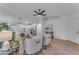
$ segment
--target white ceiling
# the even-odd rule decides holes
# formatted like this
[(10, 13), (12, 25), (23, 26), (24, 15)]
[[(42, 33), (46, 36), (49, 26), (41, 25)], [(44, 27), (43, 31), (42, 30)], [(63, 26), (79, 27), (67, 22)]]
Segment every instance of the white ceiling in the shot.
[[(71, 4), (65, 3), (4, 3), (0, 4), (0, 17), (1, 15), (0, 20), (4, 20), (3, 19), (7, 21), (9, 20), (18, 20), (20, 16), (22, 20), (27, 20), (31, 19), (31, 20), (35, 17), (31, 15), (35, 14), (34, 13), (33, 10), (38, 9), (44, 9), (48, 11), (46, 11), (47, 17), (58, 16), (63, 16), (75, 13), (79, 12), (79, 4), (76, 3), (76, 4), (69, 3)], [(12, 21), (12, 22), (13, 22), (14, 21)]]

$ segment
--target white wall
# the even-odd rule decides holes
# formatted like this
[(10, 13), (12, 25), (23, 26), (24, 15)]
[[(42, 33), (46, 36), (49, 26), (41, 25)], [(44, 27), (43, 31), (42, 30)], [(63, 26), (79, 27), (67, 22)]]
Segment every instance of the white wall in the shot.
[(67, 22), (68, 24), (67, 23), (68, 34), (67, 35), (69, 40), (70, 40), (79, 44), (79, 13), (75, 13), (75, 14), (68, 16), (68, 20)]
[(58, 38), (65, 39), (66, 40), (70, 40), (74, 42), (79, 44), (79, 13), (77, 13), (70, 15), (61, 17), (56, 19), (52, 19), (45, 21), (45, 25), (46, 23), (45, 27), (47, 24), (53, 24), (53, 28), (55, 37)]
[(66, 22), (66, 18), (65, 20), (62, 16), (62, 18), (52, 19), (45, 21), (45, 26), (49, 25), (47, 24), (52, 24), (53, 25), (53, 29), (55, 37), (57, 38), (66, 39), (67, 37)]

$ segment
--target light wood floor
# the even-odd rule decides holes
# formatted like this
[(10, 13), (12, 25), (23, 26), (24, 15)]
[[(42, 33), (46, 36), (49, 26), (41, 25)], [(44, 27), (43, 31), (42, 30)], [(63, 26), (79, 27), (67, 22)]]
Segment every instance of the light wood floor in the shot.
[(51, 40), (51, 44), (45, 51), (43, 48), (43, 52), (39, 55), (78, 55), (79, 53), (79, 45), (69, 41), (58, 39), (53, 39)]

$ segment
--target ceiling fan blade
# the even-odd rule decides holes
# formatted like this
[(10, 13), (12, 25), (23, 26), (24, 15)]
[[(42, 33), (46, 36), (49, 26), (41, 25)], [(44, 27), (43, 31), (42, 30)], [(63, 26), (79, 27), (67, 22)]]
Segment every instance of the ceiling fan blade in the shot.
[(41, 14), (42, 16), (46, 16), (46, 14)]
[(33, 14), (33, 16), (37, 16), (39, 14)]
[(44, 9), (41, 13), (41, 14), (45, 12), (45, 11)]
[(39, 14), (41, 10), (42, 9), (39, 9)]
[(34, 10), (34, 12), (38, 14), (38, 12)]

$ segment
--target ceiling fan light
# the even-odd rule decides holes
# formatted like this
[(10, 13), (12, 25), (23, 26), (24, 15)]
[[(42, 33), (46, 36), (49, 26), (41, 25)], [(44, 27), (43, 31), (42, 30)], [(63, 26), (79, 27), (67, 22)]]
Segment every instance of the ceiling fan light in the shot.
[(37, 15), (40, 17), (42, 15)]
[(25, 23), (28, 23), (26, 20)]

